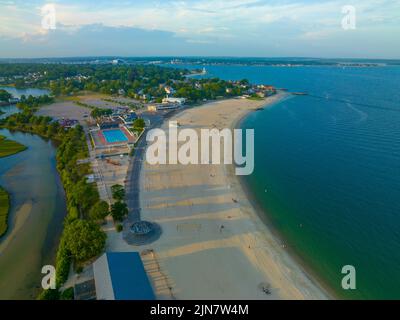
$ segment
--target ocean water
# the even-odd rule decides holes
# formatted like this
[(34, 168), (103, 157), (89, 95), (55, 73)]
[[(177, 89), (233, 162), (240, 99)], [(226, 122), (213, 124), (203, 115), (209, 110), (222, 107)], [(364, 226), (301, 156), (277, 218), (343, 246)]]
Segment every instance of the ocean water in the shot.
[[(296, 91), (307, 91), (310, 96), (294, 96), (267, 109), (252, 113), (242, 121), (242, 128), (255, 128), (255, 172), (245, 180), (273, 226), (282, 236), (286, 244), (310, 269), (342, 298), (361, 299), (400, 299), (400, 66), (372, 68), (309, 67), (206, 66), (208, 77), (216, 76), (226, 79), (239, 79), (246, 78), (255, 83), (266, 83)], [(341, 287), (342, 269), (347, 264), (356, 268), (356, 290), (345, 290)]]

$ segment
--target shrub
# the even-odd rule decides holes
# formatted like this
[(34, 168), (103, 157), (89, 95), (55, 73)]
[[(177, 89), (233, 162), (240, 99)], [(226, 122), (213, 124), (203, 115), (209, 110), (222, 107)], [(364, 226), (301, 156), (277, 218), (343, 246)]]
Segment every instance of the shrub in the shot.
[(122, 201), (124, 199), (125, 195), (125, 191), (123, 186), (118, 184), (114, 185), (111, 188), (113, 198), (118, 201)]
[(140, 118), (136, 119), (133, 123), (133, 126), (134, 130), (140, 132), (144, 129), (145, 125), (145, 123), (144, 119)]
[(116, 226), (116, 230), (119, 234), (120, 231), (121, 233), (123, 229), (123, 225), (121, 224), (117, 224)]
[(128, 209), (126, 204), (120, 201), (118, 201), (112, 205), (111, 208), (111, 214), (115, 222), (116, 221), (122, 221), (124, 217), (128, 214)]
[(50, 289), (46, 290), (43, 290), (39, 295), (37, 298), (39, 300), (59, 300), (60, 296), (58, 289)]
[(65, 241), (62, 237), (57, 253), (56, 260), (56, 284), (57, 288), (61, 287), (65, 282), (68, 278), (71, 263), (71, 259), (70, 254), (65, 245)]
[(79, 212), (77, 207), (75, 206), (71, 206), (68, 211), (67, 220), (69, 222), (71, 222), (79, 218)]
[(74, 300), (74, 289), (75, 288), (72, 287), (68, 288), (63, 291), (60, 296), (60, 300)]
[(103, 220), (109, 213), (109, 205), (107, 202), (103, 201), (99, 201), (90, 209), (89, 214), (90, 219), (95, 220)]

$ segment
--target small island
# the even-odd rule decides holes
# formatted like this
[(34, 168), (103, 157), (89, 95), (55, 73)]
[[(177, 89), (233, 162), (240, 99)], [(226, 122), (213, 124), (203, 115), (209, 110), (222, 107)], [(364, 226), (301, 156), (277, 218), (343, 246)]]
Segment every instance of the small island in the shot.
[(25, 146), (17, 142), (7, 139), (3, 136), (0, 136), (0, 158), (10, 156), (25, 150), (26, 148)]

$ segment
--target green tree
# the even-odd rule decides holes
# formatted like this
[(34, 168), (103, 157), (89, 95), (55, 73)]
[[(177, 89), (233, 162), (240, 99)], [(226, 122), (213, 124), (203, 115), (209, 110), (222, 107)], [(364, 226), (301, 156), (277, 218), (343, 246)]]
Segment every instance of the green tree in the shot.
[(122, 201), (125, 197), (125, 191), (123, 186), (118, 184), (111, 186), (112, 195), (113, 199), (117, 200), (118, 201)]
[(98, 255), (103, 251), (105, 244), (106, 237), (105, 233), (101, 230), (99, 226), (93, 222), (89, 221), (81, 220), (76, 220), (66, 226), (64, 233), (63, 238), (65, 242), (66, 249), (70, 252), (71, 256), (77, 261), (85, 261)]
[(120, 201), (116, 201), (111, 207), (111, 214), (115, 222), (116, 221), (122, 221), (124, 217), (128, 214), (128, 209), (126, 203)]
[[(107, 116), (112, 114), (112, 109), (105, 109), (94, 107), (91, 112), (91, 117), (96, 118), (98, 118), (102, 116)], [(81, 103), (77, 103), (84, 106), (86, 106), (88, 105)]]
[(67, 249), (65, 240), (63, 236), (60, 242), (60, 244), (57, 252), (56, 261), (56, 284), (57, 288), (61, 287), (64, 284), (68, 277), (70, 269), (71, 262), (71, 258), (70, 253)]
[(92, 185), (88, 184), (84, 179), (82, 179), (74, 186), (72, 195), (75, 201), (75, 205), (79, 208), (80, 213), (84, 216), (88, 213), (90, 208), (97, 202), (99, 198), (98, 191), (94, 189)]
[(90, 209), (89, 214), (90, 219), (97, 220), (103, 220), (109, 213), (109, 204), (105, 201), (99, 201)]
[(145, 122), (144, 119), (140, 118), (136, 119), (133, 123), (133, 127), (135, 131), (141, 131), (143, 130), (145, 126)]
[(3, 89), (0, 89), (0, 101), (4, 101), (8, 102), (9, 99), (13, 97), (12, 96), (10, 93)]
[(115, 227), (116, 231), (118, 232), (122, 232), (123, 230), (123, 225), (121, 224), (117, 224)]

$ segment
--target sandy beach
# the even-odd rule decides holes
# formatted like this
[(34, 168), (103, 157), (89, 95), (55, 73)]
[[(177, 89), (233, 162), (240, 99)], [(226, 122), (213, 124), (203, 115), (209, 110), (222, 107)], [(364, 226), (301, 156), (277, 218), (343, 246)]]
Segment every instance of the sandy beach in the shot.
[[(144, 161), (141, 173), (141, 185), (140, 200), (142, 211), (142, 219), (155, 222), (161, 226), (162, 234), (157, 241), (147, 246), (133, 247), (121, 243), (118, 236), (108, 238), (108, 250), (131, 251), (140, 251), (152, 282), (158, 299), (324, 299), (328, 297), (324, 290), (313, 281), (287, 252), (281, 242), (261, 220), (252, 204), (247, 198), (245, 193), (232, 165), (151, 165)], [(271, 104), (284, 97), (277, 95), (262, 101), (253, 101), (245, 99), (233, 99), (215, 102), (198, 107), (185, 110), (169, 120), (178, 121), (180, 129), (187, 128), (232, 128), (246, 113)], [(163, 129), (167, 129), (168, 122), (163, 124)]]

